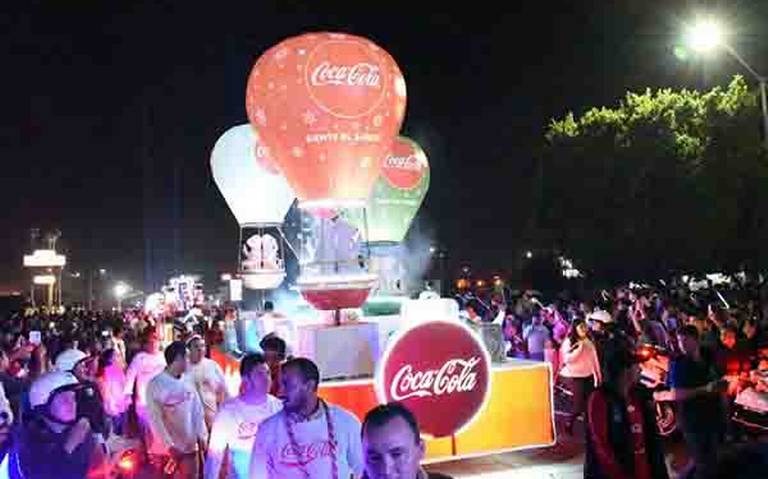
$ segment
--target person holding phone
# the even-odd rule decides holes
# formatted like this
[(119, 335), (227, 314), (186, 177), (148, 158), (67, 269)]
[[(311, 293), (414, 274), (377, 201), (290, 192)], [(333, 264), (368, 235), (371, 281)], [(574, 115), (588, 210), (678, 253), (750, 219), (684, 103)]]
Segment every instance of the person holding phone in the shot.
[(601, 384), (602, 376), (596, 347), (588, 335), (588, 329), (586, 323), (583, 319), (577, 319), (572, 325), (569, 333), (561, 346), (561, 365), (560, 376), (566, 378), (573, 395), (573, 402), (571, 414), (566, 423), (566, 431), (571, 435), (575, 420), (586, 412), (587, 399), (594, 389)]

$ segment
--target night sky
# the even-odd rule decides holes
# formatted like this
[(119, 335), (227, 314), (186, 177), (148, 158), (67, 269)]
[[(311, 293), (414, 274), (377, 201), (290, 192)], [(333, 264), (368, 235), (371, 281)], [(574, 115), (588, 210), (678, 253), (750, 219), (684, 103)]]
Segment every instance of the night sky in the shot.
[[(158, 282), (175, 270), (211, 275), (234, 266), (237, 244), (236, 223), (210, 178), (209, 153), (217, 137), (231, 126), (245, 122), (244, 91), (248, 71), (261, 52), (286, 37), (310, 30), (337, 30), (369, 37), (390, 52), (399, 64), (408, 84), (408, 109), (403, 131), (426, 149), (432, 165), (432, 185), (416, 226), (447, 250), (452, 267), (466, 260), (486, 270), (508, 267), (527, 244), (523, 235), (533, 207), (529, 198), (545, 126), (551, 118), (592, 105), (615, 103), (627, 89), (724, 85), (740, 66), (723, 55), (707, 62), (677, 60), (672, 53), (683, 23), (704, 2), (661, 0), (513, 1), (498, 11), (485, 2), (463, 2), (451, 12), (445, 1), (432, 11), (421, 3), (297, 1), (201, 2), (35, 1), (5, 2), (0, 46), (2, 88), (0, 102), (0, 153), (3, 163), (0, 224), (0, 291), (22, 283), (21, 256), (29, 246), (28, 229), (58, 227), (73, 270), (103, 267), (140, 286), (147, 278)], [(728, 1), (720, 11), (736, 31), (732, 43), (759, 69), (768, 73), (768, 1)], [(152, 268), (145, 276), (145, 259)]]

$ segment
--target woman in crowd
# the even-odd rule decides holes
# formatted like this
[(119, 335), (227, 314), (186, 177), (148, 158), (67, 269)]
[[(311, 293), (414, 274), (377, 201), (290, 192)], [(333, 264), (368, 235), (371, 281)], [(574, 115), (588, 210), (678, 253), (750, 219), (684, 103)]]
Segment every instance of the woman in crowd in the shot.
[(586, 402), (593, 389), (600, 384), (602, 376), (596, 347), (588, 336), (588, 330), (585, 320), (578, 319), (572, 324), (571, 329), (561, 348), (561, 364), (560, 375), (566, 379), (573, 394), (573, 405), (571, 413), (566, 424), (566, 431), (572, 435), (574, 423), (579, 416), (585, 413)]

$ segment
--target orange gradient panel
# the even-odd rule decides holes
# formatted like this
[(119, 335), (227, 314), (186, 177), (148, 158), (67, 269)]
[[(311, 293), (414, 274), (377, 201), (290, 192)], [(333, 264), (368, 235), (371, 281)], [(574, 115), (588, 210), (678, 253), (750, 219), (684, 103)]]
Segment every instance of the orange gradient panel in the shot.
[[(522, 364), (494, 368), (492, 372), (491, 389), (487, 402), (472, 425), (454, 437), (427, 440), (426, 461), (439, 461), (461, 456), (491, 454), (497, 451), (549, 445), (555, 442), (551, 396), (551, 382), (549, 368), (546, 363)], [(378, 404), (372, 379), (321, 383), (318, 394), (327, 401), (340, 406), (353, 413), (362, 421), (366, 413)], [(239, 369), (238, 361), (213, 347), (211, 357), (223, 367), (227, 367), (236, 374)]]
[[(492, 374), (491, 391), (485, 406), (470, 427), (453, 437), (427, 440), (427, 461), (447, 460), (454, 456), (477, 455), (501, 450), (548, 445), (554, 442), (553, 420), (550, 387), (550, 374), (547, 364), (541, 363), (527, 367), (507, 367), (494, 369)], [(320, 396), (330, 402), (341, 406), (352, 412), (362, 421), (367, 411), (376, 406), (377, 402), (372, 381), (359, 381), (346, 384), (342, 382), (320, 385)]]

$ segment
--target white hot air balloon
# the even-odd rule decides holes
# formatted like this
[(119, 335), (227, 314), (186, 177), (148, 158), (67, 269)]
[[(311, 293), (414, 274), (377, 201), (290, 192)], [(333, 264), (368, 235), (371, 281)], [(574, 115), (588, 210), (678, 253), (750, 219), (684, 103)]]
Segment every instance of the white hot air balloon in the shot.
[[(260, 145), (249, 123), (228, 129), (217, 141), (211, 154), (211, 170), (215, 182), (240, 227), (241, 239), (245, 230), (249, 230), (249, 236), (242, 248), (239, 268), (245, 287), (252, 289), (270, 289), (278, 287), (285, 277), (284, 263), (280, 255), (283, 236), (280, 231), (284, 219), (295, 199), (295, 195), (285, 179), (274, 167), (265, 148)], [(279, 240), (272, 234), (267, 230), (277, 230)]]

